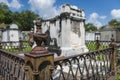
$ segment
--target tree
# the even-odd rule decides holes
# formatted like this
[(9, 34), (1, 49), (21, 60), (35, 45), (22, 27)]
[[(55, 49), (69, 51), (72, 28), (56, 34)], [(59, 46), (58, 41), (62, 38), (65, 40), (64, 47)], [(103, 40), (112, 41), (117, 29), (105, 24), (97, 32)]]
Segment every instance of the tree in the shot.
[(14, 23), (18, 25), (19, 27), (23, 25), (21, 24), (20, 23), (21, 18), (19, 17), (21, 17), (19, 12), (14, 12), (12, 16), (12, 23)]
[(120, 22), (115, 19), (113, 19), (107, 23), (109, 24), (109, 25), (113, 27), (117, 27), (120, 26)]
[(0, 3), (0, 27), (2, 27), (4, 23), (6, 25), (7, 24), (16, 23), (18, 25), (19, 29), (24, 30), (31, 30), (31, 29), (33, 26), (33, 20), (37, 19), (39, 16), (39, 15), (31, 11), (27, 10), (20, 12), (12, 12), (6, 4), (2, 3)]
[(16, 12), (14, 13), (13, 22), (19, 25), (19, 28), (22, 30), (27, 30), (28, 31), (29, 29), (30, 31), (33, 26), (33, 20), (37, 19), (39, 17), (37, 13), (36, 15), (34, 12), (27, 10), (26, 11), (22, 11), (21, 13)]
[(96, 31), (97, 29), (97, 27), (92, 23), (88, 23), (86, 24), (85, 25), (85, 31)]
[(8, 6), (4, 3), (0, 3), (0, 24), (5, 23), (6, 24), (10, 24), (12, 21), (11, 16), (12, 18), (12, 12), (10, 11)]

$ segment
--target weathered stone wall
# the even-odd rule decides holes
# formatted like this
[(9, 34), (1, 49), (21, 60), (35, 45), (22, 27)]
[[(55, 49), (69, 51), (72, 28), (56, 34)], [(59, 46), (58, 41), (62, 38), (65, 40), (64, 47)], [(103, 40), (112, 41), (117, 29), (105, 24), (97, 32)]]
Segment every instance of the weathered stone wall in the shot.
[(110, 41), (111, 40), (111, 36), (113, 33), (115, 41), (116, 41), (116, 31), (103, 31), (99, 32), (101, 33), (101, 40), (106, 41)]
[(55, 17), (50, 19), (44, 20), (43, 19), (41, 27), (42, 29), (42, 33), (44, 33), (48, 30), (50, 33), (50, 39), (51, 37), (50, 45), (55, 45), (55, 41), (56, 42), (58, 47), (60, 47), (65, 56), (69, 56), (73, 54), (74, 53), (79, 53), (88, 51), (85, 45), (85, 31), (84, 27), (85, 19), (85, 15), (83, 11), (84, 10), (81, 10), (77, 8), (75, 8), (67, 4), (68, 5), (63, 5), (61, 14)]

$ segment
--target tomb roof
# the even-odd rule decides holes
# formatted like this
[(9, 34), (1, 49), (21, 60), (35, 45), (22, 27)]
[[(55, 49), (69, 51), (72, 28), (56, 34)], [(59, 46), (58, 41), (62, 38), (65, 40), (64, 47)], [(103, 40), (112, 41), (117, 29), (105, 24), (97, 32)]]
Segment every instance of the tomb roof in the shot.
[(18, 26), (15, 24), (11, 24), (10, 27), (10, 29), (18, 29)]

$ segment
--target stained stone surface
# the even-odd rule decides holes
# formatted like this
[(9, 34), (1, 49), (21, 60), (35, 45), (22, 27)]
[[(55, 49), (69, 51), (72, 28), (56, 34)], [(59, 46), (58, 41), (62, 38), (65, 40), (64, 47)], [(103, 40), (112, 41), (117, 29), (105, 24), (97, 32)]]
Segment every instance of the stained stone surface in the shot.
[(2, 32), (2, 40), (3, 42), (14, 41), (19, 41), (20, 35), (20, 30), (19, 30), (17, 25), (15, 24), (11, 24), (9, 29), (3, 29)]
[[(76, 54), (81, 54), (79, 53), (87, 52), (88, 50), (85, 44), (85, 31), (84, 27), (85, 19), (85, 15), (84, 10), (80, 9), (75, 6), (70, 5), (66, 4), (65, 3), (62, 7), (61, 13), (57, 16), (56, 17), (44, 20), (42, 20), (41, 25), (41, 29), (42, 33), (46, 33), (44, 32), (49, 31), (50, 35), (49, 33), (50, 39), (50, 45), (49, 43), (48, 47), (50, 46), (59, 47), (61, 49), (61, 53), (63, 53), (60, 55), (68, 56)], [(33, 26), (36, 27), (36, 25)]]

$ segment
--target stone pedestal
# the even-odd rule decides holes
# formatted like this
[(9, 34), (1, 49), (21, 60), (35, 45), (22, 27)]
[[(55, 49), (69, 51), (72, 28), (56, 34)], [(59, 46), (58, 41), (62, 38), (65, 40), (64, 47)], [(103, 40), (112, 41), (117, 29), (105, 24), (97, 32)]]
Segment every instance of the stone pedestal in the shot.
[(28, 73), (32, 75), (33, 76), (28, 75), (28, 78), (31, 78), (27, 80), (49, 80), (50, 78), (50, 74), (51, 76), (50, 71), (51, 67), (55, 66), (54, 65), (54, 59), (53, 54), (49, 53), (47, 50), (42, 47), (38, 47), (38, 46), (34, 48), (33, 49), (30, 53), (26, 53), (25, 56), (25, 70), (29, 72)]

